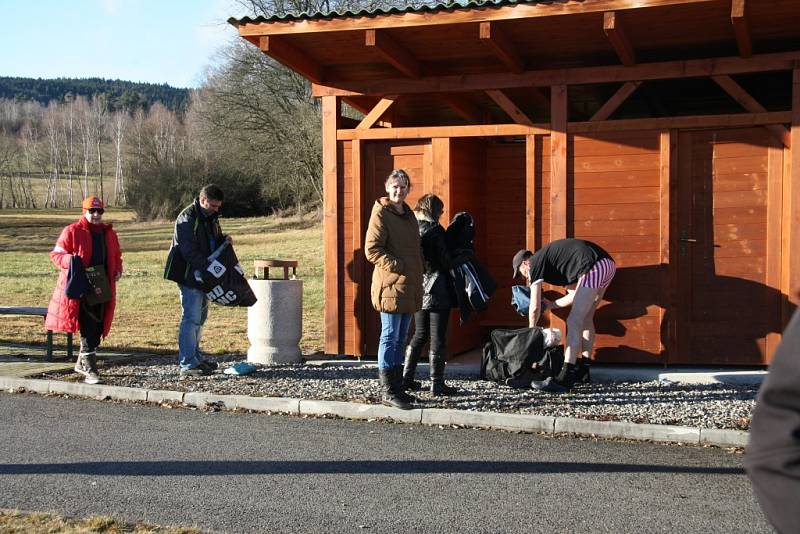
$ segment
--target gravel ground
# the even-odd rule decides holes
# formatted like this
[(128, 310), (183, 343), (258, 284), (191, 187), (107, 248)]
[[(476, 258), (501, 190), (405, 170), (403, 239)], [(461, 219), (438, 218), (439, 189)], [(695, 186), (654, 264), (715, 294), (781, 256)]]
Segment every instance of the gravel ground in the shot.
[[(448, 376), (448, 383), (461, 388), (462, 394), (450, 397), (433, 397), (426, 391), (416, 393), (424, 407), (543, 415), (641, 423), (680, 425), (697, 427), (748, 430), (758, 388), (754, 385), (689, 385), (648, 382), (601, 383), (577, 386), (568, 394), (555, 395), (532, 390), (513, 389), (469, 376)], [(376, 369), (350, 365), (320, 364), (262, 366), (251, 375), (239, 376), (222, 374), (223, 369), (242, 359), (236, 356), (211, 358), (220, 364), (220, 368), (214, 375), (179, 379), (175, 356), (161, 356), (100, 369), (105, 383), (112, 385), (178, 391), (196, 391), (226, 394), (377, 403), (381, 399)], [(68, 379), (79, 379), (73, 372)], [(430, 382), (423, 380), (423, 388)]]

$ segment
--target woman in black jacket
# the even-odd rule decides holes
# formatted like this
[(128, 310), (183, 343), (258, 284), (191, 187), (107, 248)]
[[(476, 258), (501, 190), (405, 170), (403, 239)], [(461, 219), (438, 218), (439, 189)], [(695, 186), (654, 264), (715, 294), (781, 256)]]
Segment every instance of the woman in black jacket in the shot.
[(403, 384), (405, 389), (420, 390), (421, 384), (414, 380), (416, 367), (425, 344), (430, 340), (429, 354), (431, 385), (430, 392), (435, 395), (448, 395), (456, 393), (457, 389), (446, 385), (444, 377), (447, 332), (450, 310), (456, 303), (452, 280), (449, 271), (453, 264), (453, 259), (447, 247), (444, 228), (437, 222), (444, 211), (444, 205), (440, 198), (433, 194), (425, 194), (419, 199), (413, 211), (418, 221), (424, 261), (422, 309), (414, 314), (415, 332), (410, 344), (406, 349), (403, 374)]

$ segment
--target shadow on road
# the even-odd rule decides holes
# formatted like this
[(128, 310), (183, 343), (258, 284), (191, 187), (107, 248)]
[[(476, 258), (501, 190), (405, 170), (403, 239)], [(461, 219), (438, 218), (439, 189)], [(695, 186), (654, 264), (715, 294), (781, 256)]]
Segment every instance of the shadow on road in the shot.
[(71, 474), (105, 476), (213, 476), (236, 475), (331, 474), (429, 474), (452, 473), (540, 473), (667, 473), (743, 475), (745, 470), (735, 467), (708, 467), (641, 464), (627, 464), (570, 462), (456, 461), (384, 461), (156, 461), (0, 464), (0, 475)]

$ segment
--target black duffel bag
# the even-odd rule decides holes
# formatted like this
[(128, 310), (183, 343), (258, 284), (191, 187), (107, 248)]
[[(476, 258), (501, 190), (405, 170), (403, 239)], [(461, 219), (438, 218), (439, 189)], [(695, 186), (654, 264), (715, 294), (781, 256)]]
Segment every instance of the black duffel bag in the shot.
[(490, 335), (490, 340), (484, 345), (479, 378), (518, 388), (529, 388), (532, 381), (542, 380), (559, 372), (563, 364), (563, 346), (558, 346), (544, 349), (544, 338), (541, 328), (495, 329)]

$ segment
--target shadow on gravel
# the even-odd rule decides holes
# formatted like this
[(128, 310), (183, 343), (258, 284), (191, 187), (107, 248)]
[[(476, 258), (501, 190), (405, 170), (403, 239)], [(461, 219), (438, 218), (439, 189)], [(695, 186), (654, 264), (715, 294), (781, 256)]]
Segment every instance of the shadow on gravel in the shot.
[(711, 475), (744, 475), (744, 469), (733, 467), (708, 467), (641, 464), (585, 463), (551, 462), (471, 461), (410, 461), (158, 461), (59, 463), (25, 464), (0, 464), (0, 475), (71, 474), (101, 476), (220, 476), (243, 475), (326, 474), (393, 474), (526, 473), (676, 473)]

